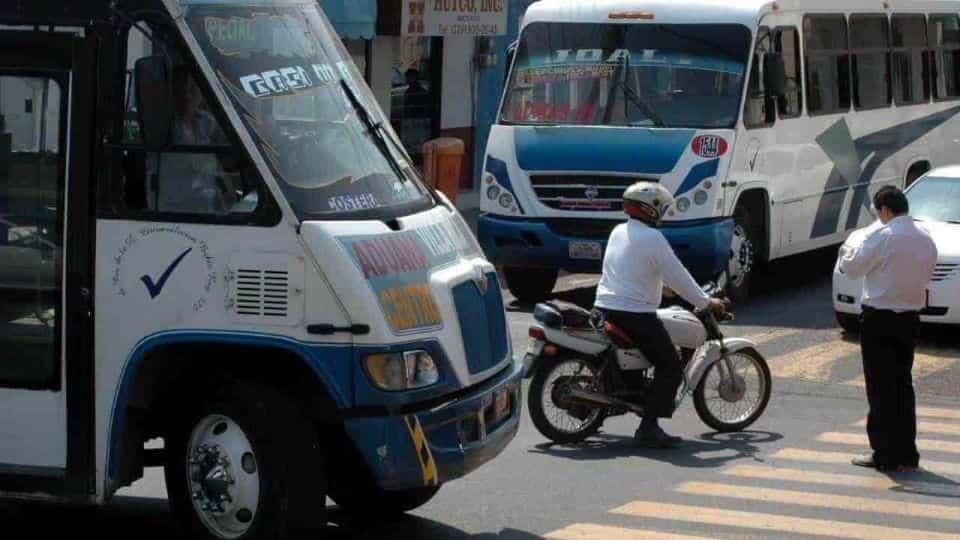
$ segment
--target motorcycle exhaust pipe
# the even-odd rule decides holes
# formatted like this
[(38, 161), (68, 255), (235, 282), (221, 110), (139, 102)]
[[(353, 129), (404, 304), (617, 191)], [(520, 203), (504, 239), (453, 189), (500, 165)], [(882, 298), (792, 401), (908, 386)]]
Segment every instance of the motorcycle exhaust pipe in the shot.
[(587, 402), (594, 405), (624, 408), (642, 417), (645, 413), (643, 408), (635, 404), (603, 394), (592, 392), (577, 388), (569, 389), (569, 397), (575, 399)]

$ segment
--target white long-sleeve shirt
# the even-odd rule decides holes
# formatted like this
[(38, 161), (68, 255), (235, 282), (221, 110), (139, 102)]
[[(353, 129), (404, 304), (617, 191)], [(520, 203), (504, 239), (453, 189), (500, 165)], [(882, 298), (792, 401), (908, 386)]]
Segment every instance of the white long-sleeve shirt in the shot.
[(661, 306), (663, 286), (668, 286), (689, 303), (700, 309), (704, 308), (709, 304), (710, 298), (695, 281), (680, 261), (662, 233), (632, 218), (626, 223), (617, 226), (610, 235), (604, 258), (602, 275), (598, 288), (595, 306), (610, 310), (640, 313), (653, 313)]
[(860, 246), (849, 252), (840, 261), (840, 271), (853, 278), (864, 277), (862, 304), (876, 309), (891, 310), (897, 312), (920, 311), (926, 306), (926, 290), (934, 271), (938, 255), (936, 245), (928, 233), (916, 225), (910, 216), (901, 216), (890, 221), (886, 226), (877, 228), (868, 234)]

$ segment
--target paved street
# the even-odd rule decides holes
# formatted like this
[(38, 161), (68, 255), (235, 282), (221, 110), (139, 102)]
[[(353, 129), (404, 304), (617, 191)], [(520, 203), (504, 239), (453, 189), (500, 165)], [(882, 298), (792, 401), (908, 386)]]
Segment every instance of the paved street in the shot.
[[(381, 525), (345, 521), (334, 509), (326, 531), (329, 538), (363, 538), (592, 539), (649, 538), (656, 539), (832, 536), (846, 538), (956, 538), (960, 529), (960, 341), (947, 330), (925, 329), (915, 371), (920, 397), (920, 445), (925, 472), (887, 476), (848, 466), (849, 457), (866, 449), (863, 423), (865, 408), (857, 343), (843, 338), (835, 328), (829, 299), (832, 253), (826, 252), (778, 263), (760, 283), (754, 300), (738, 309), (738, 321), (729, 327), (729, 334), (753, 337), (770, 361), (776, 380), (768, 413), (747, 434), (713, 435), (697, 418), (689, 401), (667, 427), (689, 439), (684, 447), (671, 451), (638, 450), (629, 445), (636, 419), (613, 418), (589, 444), (574, 447), (550, 446), (525, 417), (519, 436), (499, 459), (464, 480), (445, 486), (437, 498), (414, 515)], [(23, 529), (20, 538), (62, 538), (59, 527), (73, 529), (80, 538), (175, 538), (159, 472), (155, 471), (123, 495), (114, 507), (100, 511), (47, 509), (29, 510), (0, 506), (0, 522)], [(562, 298), (590, 305), (596, 277), (567, 275), (562, 282)], [(509, 305), (515, 347), (524, 347), (531, 306)]]

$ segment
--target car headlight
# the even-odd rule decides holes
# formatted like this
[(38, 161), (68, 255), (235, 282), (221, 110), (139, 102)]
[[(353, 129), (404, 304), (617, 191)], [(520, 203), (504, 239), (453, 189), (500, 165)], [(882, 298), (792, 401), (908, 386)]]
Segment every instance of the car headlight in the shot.
[(439, 382), (439, 371), (431, 356), (424, 350), (415, 350), (401, 353), (381, 353), (368, 355), (364, 361), (368, 376), (374, 384), (384, 390), (395, 391), (409, 390), (427, 387)]
[(690, 209), (691, 201), (686, 197), (682, 197), (677, 199), (675, 204), (677, 211), (683, 213)]

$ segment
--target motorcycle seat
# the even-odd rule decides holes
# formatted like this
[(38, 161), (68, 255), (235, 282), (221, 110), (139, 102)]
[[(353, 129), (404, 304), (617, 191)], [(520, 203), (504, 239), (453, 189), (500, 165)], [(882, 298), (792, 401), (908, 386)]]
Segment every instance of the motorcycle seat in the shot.
[(622, 349), (634, 349), (636, 346), (632, 338), (622, 329), (613, 323), (605, 320), (603, 327), (604, 334), (618, 347)]
[(590, 326), (591, 312), (572, 303), (554, 300), (545, 304), (557, 311), (561, 316), (563, 326), (573, 328), (587, 328)]

